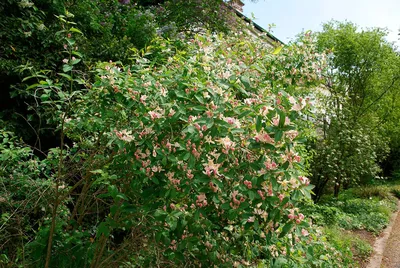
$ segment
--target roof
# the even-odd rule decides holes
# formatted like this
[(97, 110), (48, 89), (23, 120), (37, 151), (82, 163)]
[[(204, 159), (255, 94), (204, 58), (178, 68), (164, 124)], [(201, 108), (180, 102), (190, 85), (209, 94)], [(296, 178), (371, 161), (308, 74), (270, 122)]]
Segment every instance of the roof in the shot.
[(254, 26), (255, 29), (261, 33), (264, 33), (271, 39), (275, 42), (277, 42), (281, 44), (284, 44), (284, 42), (279, 39), (272, 34), (256, 23), (242, 13), (236, 9), (230, 6), (229, 7), (229, 8), (233, 9), (238, 17), (239, 17), (245, 21), (253, 26)]

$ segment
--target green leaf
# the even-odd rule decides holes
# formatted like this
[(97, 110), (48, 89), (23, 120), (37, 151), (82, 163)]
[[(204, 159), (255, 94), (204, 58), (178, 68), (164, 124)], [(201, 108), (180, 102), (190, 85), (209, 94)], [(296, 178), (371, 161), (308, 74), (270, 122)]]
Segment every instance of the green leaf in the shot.
[(314, 253), (313, 248), (312, 246), (309, 246), (307, 250), (307, 254), (306, 252), (307, 256), (307, 258), (312, 259), (314, 257)]
[(68, 38), (66, 38), (67, 43), (68, 41), (69, 46), (71, 46), (75, 45), (75, 40)]
[(245, 76), (241, 76), (240, 80), (245, 87), (246, 89), (250, 89), (251, 88), (250, 81), (249, 77)]
[(114, 185), (109, 185), (108, 187), (108, 191), (113, 198), (117, 198), (116, 197), (118, 193), (118, 190), (116, 186)]
[(285, 123), (286, 117), (285, 113), (283, 111), (279, 110), (278, 112), (279, 116), (279, 126), (282, 127), (283, 127)]
[(247, 194), (248, 194), (250, 200), (253, 201), (256, 197), (257, 195), (251, 190), (249, 190)]
[(127, 196), (126, 195), (122, 193), (118, 193), (116, 196), (116, 198), (123, 199), (124, 200), (128, 200)]
[(75, 65), (81, 61), (81, 59), (75, 59), (70, 61), (71, 65)]
[(237, 117), (240, 119), (246, 116), (252, 112), (251, 110), (247, 110), (243, 112)]
[(283, 45), (280, 46), (276, 48), (275, 49), (272, 54), (275, 55), (279, 54), (281, 51), (283, 47)]
[(163, 233), (161, 232), (156, 232), (155, 239), (156, 237), (156, 242), (160, 242), (163, 235)]
[(256, 128), (257, 132), (260, 132), (262, 127), (262, 120), (261, 116), (257, 116), (256, 121)]
[(277, 130), (275, 133), (274, 139), (276, 143), (280, 141), (281, 140), (283, 135), (283, 131), (281, 130)]
[(97, 235), (99, 236), (103, 235), (108, 236), (110, 234), (110, 230), (108, 226), (107, 226), (105, 222), (104, 222), (100, 223), (100, 224), (97, 229)]
[(63, 72), (68, 72), (72, 70), (73, 68), (73, 66), (66, 64), (64, 64), (63, 67)]
[(285, 236), (291, 229), (293, 227), (293, 223), (290, 222), (290, 223), (285, 224), (283, 228), (282, 227), (282, 231), (279, 235), (279, 238), (281, 238)]
[(89, 171), (93, 174), (103, 174), (104, 173), (103, 170), (99, 169), (91, 171)]
[(83, 56), (80, 52), (76, 51), (72, 51), (71, 54), (79, 57), (82, 58)]
[(309, 191), (305, 189), (300, 189), (301, 193), (308, 199), (311, 199), (311, 195)]
[(50, 98), (49, 94), (42, 94), (40, 97), (42, 101), (44, 101), (48, 100), (49, 96)]
[(67, 74), (63, 73), (57, 73), (57, 74), (66, 78), (70, 81), (72, 81), (73, 80), (71, 76)]
[(168, 213), (163, 210), (159, 209), (157, 209), (154, 214), (154, 217), (159, 219), (163, 219), (167, 214)]
[(79, 33), (79, 34), (83, 35), (83, 33), (79, 30), (76, 28), (72, 27), (68, 30), (71, 32)]
[(176, 218), (171, 216), (167, 216), (166, 220), (165, 220), (168, 225), (170, 226), (170, 230), (173, 231), (176, 229), (177, 225), (177, 220)]
[(230, 205), (229, 202), (226, 202), (222, 204), (221, 207), (223, 210), (227, 210), (230, 209)]

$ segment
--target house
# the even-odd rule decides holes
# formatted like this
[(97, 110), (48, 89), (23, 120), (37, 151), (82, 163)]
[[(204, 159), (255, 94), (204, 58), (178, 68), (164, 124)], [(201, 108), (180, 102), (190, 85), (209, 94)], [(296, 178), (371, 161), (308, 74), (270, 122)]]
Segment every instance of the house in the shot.
[(249, 24), (249, 33), (255, 36), (259, 37), (264, 38), (269, 46), (274, 47), (284, 44), (283, 42), (266, 30), (259, 25), (243, 14), (243, 9), (244, 3), (240, 0), (230, 0), (229, 3), (228, 7), (229, 7), (234, 10), (237, 16), (247, 23)]

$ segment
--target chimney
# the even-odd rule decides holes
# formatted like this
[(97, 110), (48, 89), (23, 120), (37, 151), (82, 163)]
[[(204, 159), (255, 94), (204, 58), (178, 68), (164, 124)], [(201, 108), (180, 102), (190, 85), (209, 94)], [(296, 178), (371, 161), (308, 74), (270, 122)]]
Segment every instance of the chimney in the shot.
[(244, 3), (240, 0), (231, 0), (230, 3), (231, 6), (238, 11), (242, 13), (243, 13), (243, 9)]

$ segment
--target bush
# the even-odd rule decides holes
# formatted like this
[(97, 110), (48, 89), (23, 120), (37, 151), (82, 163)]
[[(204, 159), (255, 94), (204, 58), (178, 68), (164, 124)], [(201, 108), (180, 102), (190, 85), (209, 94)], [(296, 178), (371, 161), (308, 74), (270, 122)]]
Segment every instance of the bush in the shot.
[(358, 197), (366, 199), (372, 197), (376, 197), (380, 199), (380, 200), (385, 199), (392, 199), (393, 197), (391, 194), (389, 187), (385, 186), (361, 186), (353, 190), (353, 194)]
[(389, 188), (391, 189), (390, 190), (393, 195), (397, 198), (400, 198), (400, 186), (393, 186)]
[(339, 216), (339, 226), (346, 229), (364, 229), (375, 233), (379, 233), (382, 229), (388, 225), (392, 212), (397, 208), (393, 202), (384, 200), (380, 201), (375, 199), (352, 199), (345, 202), (341, 203), (340, 208), (346, 213)]
[[(44, 162), (52, 172), (48, 176), (55, 191), (48, 199), (49, 205), (45, 207), (52, 215), (42, 218), (34, 240), (27, 247), (30, 262), (38, 266), (72, 265), (64, 256), (72, 256), (75, 264), (83, 265), (89, 263), (94, 267), (115, 265), (124, 261), (138, 266), (179, 265), (231, 267), (238, 264), (277, 266), (309, 265), (326, 262), (334, 266), (341, 261), (340, 254), (318, 240), (319, 235), (314, 232), (298, 207), (303, 200), (310, 198), (311, 188), (302, 165), (302, 155), (295, 151), (303, 141), (302, 133), (303, 117), (310, 105), (309, 100), (292, 96), (283, 90), (318, 83), (316, 67), (324, 55), (314, 54), (306, 36), (302, 44), (271, 52), (263, 43), (246, 36), (200, 35), (189, 41), (184, 51), (161, 39), (156, 40), (145, 56), (135, 55), (136, 64), (130, 67), (111, 62), (99, 64), (95, 71), (96, 81), (84, 89), (72, 85), (81, 81), (75, 65), (77, 59), (68, 58), (64, 63), (63, 80), (53, 81), (48, 77), (40, 76), (41, 81), (30, 89), (41, 109), (34, 107), (36, 111), (43, 111), (41, 115), (58, 126), (61, 143), (60, 147), (52, 149)], [(323, 253), (324, 258), (316, 260), (312, 252), (314, 242), (316, 251)], [(165, 65), (160, 66), (150, 61), (164, 57)], [(301, 63), (303, 67), (296, 72), (291, 72)], [(272, 76), (268, 75), (273, 64), (275, 69)], [(302, 60), (305, 53), (310, 62)], [(52, 251), (46, 251), (48, 242)], [(333, 253), (338, 258), (328, 258)], [(154, 50), (157, 56), (150, 55)]]
[(343, 213), (338, 209), (339, 208), (329, 206), (321, 205), (312, 205), (304, 208), (304, 213), (307, 215), (312, 219), (314, 223), (320, 226), (327, 226), (336, 225), (338, 222), (339, 214)]

